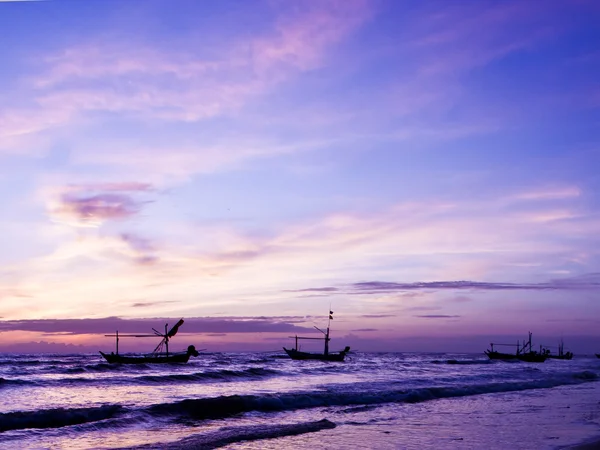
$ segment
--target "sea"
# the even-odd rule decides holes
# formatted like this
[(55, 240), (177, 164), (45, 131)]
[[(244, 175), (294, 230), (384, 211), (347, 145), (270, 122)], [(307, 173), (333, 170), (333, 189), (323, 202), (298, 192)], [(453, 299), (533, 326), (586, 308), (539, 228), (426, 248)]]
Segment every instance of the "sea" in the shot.
[(600, 358), (577, 356), (572, 360), (548, 360), (543, 363), (491, 361), (483, 354), (433, 353), (350, 353), (345, 362), (293, 361), (282, 352), (258, 353), (202, 353), (185, 364), (158, 364), (124, 365), (106, 363), (99, 354), (44, 355), (0, 354), (0, 449), (311, 449), (560, 449), (600, 441)]

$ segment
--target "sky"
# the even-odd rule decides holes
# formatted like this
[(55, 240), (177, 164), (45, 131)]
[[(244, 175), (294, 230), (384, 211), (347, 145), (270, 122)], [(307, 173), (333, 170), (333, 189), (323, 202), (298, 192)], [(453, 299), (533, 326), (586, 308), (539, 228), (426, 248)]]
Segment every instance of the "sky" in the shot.
[[(0, 1), (0, 203), (0, 351), (94, 351), (113, 348), (109, 333), (146, 332), (186, 319), (172, 345), (221, 351), (276, 350), (293, 344), (292, 334), (317, 336), (333, 309), (331, 350), (349, 345), (360, 351), (483, 351), (493, 339), (523, 340), (531, 330), (535, 344), (555, 345), (561, 337), (573, 352), (600, 352), (600, 76), (600, 4), (594, 0), (519, 1), (273, 0), (173, 0)], [(122, 344), (131, 350), (152, 349), (156, 342), (135, 339)]]

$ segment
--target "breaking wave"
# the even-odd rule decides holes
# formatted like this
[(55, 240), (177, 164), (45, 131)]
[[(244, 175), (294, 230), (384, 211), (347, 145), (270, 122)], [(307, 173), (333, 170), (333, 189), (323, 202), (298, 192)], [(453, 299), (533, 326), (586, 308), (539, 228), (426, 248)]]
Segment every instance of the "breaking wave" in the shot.
[(188, 399), (179, 402), (159, 404), (148, 407), (146, 411), (152, 415), (186, 416), (193, 419), (220, 419), (247, 412), (268, 412), (292, 410), (317, 407), (367, 405), (375, 405), (389, 403), (414, 403), (438, 399), (547, 388), (584, 383), (597, 380), (598, 376), (592, 372), (587, 371), (543, 380), (512, 382), (503, 382), (442, 387), (427, 387), (405, 390), (388, 390), (372, 392), (326, 392), (320, 391), (298, 392), (281, 394), (221, 396), (212, 398)]
[(163, 448), (171, 450), (198, 449), (213, 449), (244, 441), (251, 441), (267, 439), (272, 439), (287, 436), (292, 436), (315, 432), (327, 429), (335, 428), (336, 424), (326, 419), (316, 421), (292, 424), (272, 425), (258, 425), (238, 427), (224, 427), (212, 432), (199, 435), (193, 435), (176, 442), (171, 442), (163, 444), (151, 444), (134, 447), (130, 447), (129, 450), (138, 449), (156, 449)]
[(6, 413), (0, 413), (0, 432), (23, 429), (34, 428), (56, 428), (98, 421), (114, 417), (122, 411), (123, 407), (119, 405), (105, 405), (107, 406), (84, 408), (73, 408), (69, 409), (61, 408), (33, 411), (22, 411)]

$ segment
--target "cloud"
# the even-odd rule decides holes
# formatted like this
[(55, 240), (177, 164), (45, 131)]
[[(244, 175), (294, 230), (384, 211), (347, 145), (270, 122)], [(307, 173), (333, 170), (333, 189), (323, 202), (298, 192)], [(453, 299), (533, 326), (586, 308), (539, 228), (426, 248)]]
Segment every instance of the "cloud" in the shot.
[(556, 23), (555, 19), (561, 15), (563, 7), (557, 4), (550, 8), (541, 8), (536, 4), (514, 1), (496, 5), (482, 2), (477, 4), (446, 4), (444, 8), (435, 7), (435, 10), (422, 14), (421, 19), (414, 24), (412, 44), (432, 59), (422, 69), (424, 73), (442, 72), (447, 74), (471, 69), (483, 65), (512, 53), (530, 49), (542, 41), (552, 39), (563, 31)]
[(502, 283), (467, 281), (441, 281), (425, 282), (403, 283), (374, 281), (354, 283), (350, 287), (360, 292), (365, 292), (369, 293), (378, 292), (391, 292), (411, 290), (483, 290), (556, 290), (583, 289), (600, 289), (600, 274), (593, 273), (578, 277), (551, 280), (544, 283)]
[(155, 190), (154, 186), (148, 183), (134, 182), (115, 182), (111, 183), (101, 183), (69, 185), (64, 188), (65, 192), (97, 191), (112, 192), (149, 192)]
[[(296, 220), (292, 225), (278, 224), (261, 233), (249, 233), (237, 223), (177, 223), (169, 228), (170, 232), (159, 240), (146, 237), (136, 230), (119, 230), (114, 237), (106, 234), (115, 230), (105, 226), (102, 237), (86, 231), (60, 236), (65, 241), (50, 253), (10, 267), (15, 287), (35, 297), (31, 299), (9, 298), (0, 311), (5, 318), (31, 318), (41, 301), (53, 305), (47, 317), (80, 317), (92, 308), (105, 308), (108, 297), (114, 314), (129, 315), (133, 299), (143, 298), (144, 302), (157, 301), (155, 314), (170, 315), (180, 310), (159, 303), (162, 298), (175, 299), (192, 308), (186, 315), (213, 314), (225, 305), (229, 308), (245, 307), (251, 300), (263, 314), (269, 309), (268, 304), (281, 302), (298, 293), (288, 291), (307, 289), (303, 294), (357, 299), (361, 296), (371, 296), (380, 303), (396, 308), (411, 297), (424, 296), (436, 291), (465, 291), (491, 292), (598, 289), (592, 278), (551, 280), (540, 283), (525, 283), (511, 280), (545, 280), (553, 270), (566, 269), (575, 274), (594, 265), (593, 241), (597, 235), (598, 223), (594, 219), (538, 223), (532, 228), (530, 219), (498, 207), (494, 199), (457, 204), (439, 203), (401, 203), (370, 213), (339, 213)], [(126, 194), (136, 201), (143, 201), (152, 192), (145, 189), (134, 191), (108, 190), (102, 194)], [(62, 198), (65, 187), (47, 193), (50, 198)], [(506, 265), (522, 261), (536, 264), (526, 267)], [(83, 191), (83, 197), (98, 195), (97, 191)], [(231, 295), (234, 284), (242, 297)], [(386, 281), (392, 274), (404, 281)], [(89, 304), (83, 305), (79, 298), (86, 298)], [(79, 218), (67, 217), (78, 225)], [(366, 272), (372, 280), (362, 278)], [(409, 304), (423, 303), (417, 299)]]
[(581, 189), (575, 186), (567, 186), (560, 188), (550, 188), (527, 191), (516, 194), (508, 198), (510, 199), (530, 201), (549, 200), (558, 200), (575, 198), (581, 196), (582, 192)]
[(433, 315), (416, 315), (412, 317), (414, 317), (430, 319), (434, 319), (451, 318), (458, 318), (462, 316), (456, 315), (445, 315), (441, 314), (435, 315), (431, 314)]
[(338, 288), (332, 287), (323, 287), (321, 288), (309, 288), (301, 289), (283, 290), (283, 292), (335, 292), (339, 290)]
[(272, 90), (275, 86), (299, 73), (311, 70), (327, 63), (326, 55), (331, 48), (362, 25), (371, 15), (370, 2), (362, 0), (348, 0), (344, 2), (304, 3), (291, 7), (283, 3), (277, 4), (276, 19), (271, 29), (261, 34), (218, 45), (209, 55), (193, 47), (173, 48), (128, 39), (129, 45), (118, 35), (76, 44), (41, 59), (44, 64), (33, 81), (36, 90), (36, 100), (42, 108), (50, 110), (122, 112), (128, 114), (174, 120), (193, 121), (235, 112), (253, 97)]
[(122, 240), (128, 244), (133, 251), (137, 254), (136, 261), (138, 264), (145, 265), (153, 264), (159, 261), (159, 257), (157, 256), (155, 247), (150, 240), (141, 237), (132, 233), (122, 233), (120, 236)]
[[(595, 290), (600, 289), (600, 273), (591, 273), (579, 276), (555, 279), (540, 283), (483, 282), (477, 281), (447, 281), (413, 282), (408, 283), (373, 281), (352, 283), (344, 287), (330, 287), (308, 288), (283, 292), (336, 292), (347, 294), (367, 295), (385, 293), (405, 293), (405, 291), (441, 291), (445, 290), (494, 291), (517, 290)], [(461, 303), (474, 301), (468, 296), (457, 296), (450, 299), (452, 302)], [(373, 318), (395, 317), (392, 315), (381, 314), (383, 315), (363, 315), (360, 317)], [(417, 297), (413, 295), (402, 295), (402, 297)], [(428, 307), (418, 307), (420, 308), (431, 309)]]
[(155, 307), (158, 305), (162, 305), (166, 303), (178, 303), (178, 301), (174, 300), (160, 300), (162, 301), (142, 302), (135, 302), (130, 305), (134, 308), (140, 308)]
[[(0, 321), (0, 332), (17, 331), (23, 331), (55, 334), (60, 333), (66, 333), (74, 335), (87, 334), (101, 334), (114, 333), (115, 329), (122, 333), (148, 333), (153, 328), (162, 329), (162, 325), (166, 323), (174, 325), (179, 319), (167, 318), (135, 319), (123, 319), (115, 317), (93, 319), (62, 319), (18, 320)], [(258, 333), (281, 332), (315, 332), (310, 328), (302, 327), (281, 321), (269, 319), (240, 319), (202, 318), (185, 318), (185, 324), (181, 327), (180, 332), (187, 333)]]
[(385, 318), (396, 317), (396, 315), (386, 314), (365, 314), (360, 316), (360, 317), (365, 318)]
[(96, 227), (107, 221), (114, 220), (123, 220), (135, 216), (148, 201), (141, 201), (134, 198), (132, 194), (152, 191), (152, 187), (145, 183), (101, 183), (103, 184), (71, 185), (60, 188), (55, 188), (53, 197), (49, 202), (49, 213), (52, 221), (82, 227)]
[(87, 197), (65, 195), (61, 198), (63, 205), (52, 212), (57, 215), (72, 215), (81, 222), (90, 223), (97, 223), (102, 222), (108, 219), (121, 219), (130, 217), (136, 214), (141, 207), (129, 197), (121, 194), (100, 194)]

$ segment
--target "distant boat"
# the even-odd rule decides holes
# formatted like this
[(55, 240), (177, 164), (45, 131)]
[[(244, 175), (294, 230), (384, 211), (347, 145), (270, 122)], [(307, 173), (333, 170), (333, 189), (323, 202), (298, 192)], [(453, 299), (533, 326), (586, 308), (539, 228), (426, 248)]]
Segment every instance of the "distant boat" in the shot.
[[(329, 353), (330, 329), (330, 322), (333, 318), (333, 311), (329, 311), (329, 317), (326, 331), (324, 331), (315, 326), (317, 330), (324, 334), (323, 338), (292, 336), (295, 340), (295, 348), (291, 349), (283, 348), (289, 357), (294, 360), (316, 360), (338, 362), (344, 361), (346, 354), (350, 351), (350, 347), (346, 346), (343, 350), (333, 353)], [(298, 349), (298, 340), (324, 340), (324, 352), (322, 353), (303, 352)]]
[(561, 340), (558, 346), (558, 354), (555, 355), (549, 352), (551, 351), (547, 349), (546, 348), (544, 352), (547, 357), (547, 358), (554, 359), (567, 360), (571, 360), (573, 357), (573, 353), (568, 351), (564, 353), (564, 343), (561, 338)]
[(600, 353), (597, 353), (595, 354), (597, 358), (600, 358)]
[[(538, 352), (533, 350), (531, 340), (533, 334), (529, 331), (529, 338), (527, 342), (524, 342), (522, 346), (517, 342), (517, 344), (498, 344), (490, 343), (490, 349), (484, 352), (490, 359), (497, 360), (518, 360), (526, 362), (543, 362), (546, 360), (547, 356), (546, 352)], [(504, 353), (494, 350), (494, 345), (501, 346), (516, 346), (516, 353), (513, 354), (509, 353)]]
[[(142, 335), (119, 335), (118, 331), (113, 335), (104, 335), (107, 336), (112, 336), (116, 337), (116, 351), (109, 354), (100, 351), (100, 354), (110, 363), (134, 364), (157, 363), (187, 363), (191, 356), (197, 357), (199, 354), (193, 345), (188, 346), (187, 351), (183, 352), (169, 352), (169, 341), (177, 332), (180, 326), (185, 322), (181, 318), (167, 333), (168, 324), (165, 324), (165, 332), (162, 333), (153, 328), (154, 334)], [(162, 339), (153, 352), (149, 354), (125, 355), (119, 354), (119, 337), (162, 337)]]

